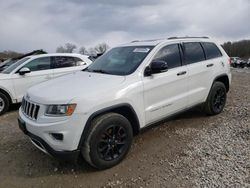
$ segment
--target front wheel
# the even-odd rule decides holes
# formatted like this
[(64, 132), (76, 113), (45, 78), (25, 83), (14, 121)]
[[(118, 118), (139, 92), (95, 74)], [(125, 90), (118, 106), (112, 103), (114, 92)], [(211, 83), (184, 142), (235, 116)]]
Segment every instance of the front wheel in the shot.
[(123, 116), (119, 114), (113, 113), (109, 113), (98, 117), (93, 120), (91, 124), (90, 130), (81, 152), (84, 158), (89, 164), (98, 169), (105, 169), (110, 168), (122, 161), (128, 152), (130, 148), (132, 142), (133, 136), (132, 128), (130, 122)]
[(10, 103), (7, 97), (2, 93), (0, 93), (0, 115), (4, 114), (7, 110), (8, 111)]
[(209, 115), (215, 115), (221, 113), (224, 108), (226, 101), (227, 93), (225, 85), (221, 82), (214, 82), (211, 89), (207, 99), (204, 105), (205, 112)]

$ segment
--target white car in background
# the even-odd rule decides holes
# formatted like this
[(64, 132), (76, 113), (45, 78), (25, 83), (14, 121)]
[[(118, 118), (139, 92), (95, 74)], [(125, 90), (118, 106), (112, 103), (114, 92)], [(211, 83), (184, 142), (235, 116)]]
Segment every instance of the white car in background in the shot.
[(8, 110), (10, 105), (12, 104), (21, 102), (23, 96), (28, 88), (39, 83), (46, 81), (59, 76), (66, 74), (84, 69), (89, 66), (93, 62), (85, 55), (69, 53), (55, 53), (53, 54), (46, 54), (29, 56), (22, 59), (18, 61), (4, 70), (0, 74), (0, 115), (4, 114)]

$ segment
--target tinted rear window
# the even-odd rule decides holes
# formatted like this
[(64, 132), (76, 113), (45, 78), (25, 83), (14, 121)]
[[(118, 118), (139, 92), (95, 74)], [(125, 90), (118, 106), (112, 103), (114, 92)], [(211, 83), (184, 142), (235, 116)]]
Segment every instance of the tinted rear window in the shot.
[(205, 57), (204, 52), (200, 43), (196, 42), (191, 42), (187, 43), (184, 43), (185, 60), (186, 63), (189, 64), (195, 63), (201, 61), (205, 60)]
[(77, 66), (77, 59), (75, 57), (65, 56), (56, 56), (52, 58), (52, 63), (53, 61), (52, 66), (54, 68), (64, 68)]
[(210, 43), (206, 42), (207, 43), (202, 43), (202, 45), (205, 51), (206, 57), (206, 59), (211, 59), (219, 57), (223, 56), (222, 55), (219, 49), (214, 43)]

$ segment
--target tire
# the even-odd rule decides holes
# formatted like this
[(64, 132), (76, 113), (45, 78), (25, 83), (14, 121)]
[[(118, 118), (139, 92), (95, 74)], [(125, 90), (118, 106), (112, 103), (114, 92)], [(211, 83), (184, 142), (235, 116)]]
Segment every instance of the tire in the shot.
[(225, 85), (221, 82), (216, 82), (218, 81), (214, 82), (208, 96), (206, 101), (204, 105), (204, 110), (206, 114), (211, 115), (216, 115), (222, 112), (226, 103), (226, 99), (227, 93)]
[(81, 152), (83, 157), (89, 164), (98, 169), (107, 169), (112, 167), (118, 164), (124, 159), (128, 152), (131, 146), (133, 138), (133, 133), (131, 125), (129, 121), (123, 116), (119, 114), (113, 113), (109, 113), (100, 116), (94, 119), (91, 123), (91, 127), (89, 131), (88, 135), (84, 144), (82, 147)]
[(8, 111), (10, 104), (10, 102), (8, 98), (5, 94), (1, 93), (0, 94), (0, 115), (2, 115), (6, 112)]

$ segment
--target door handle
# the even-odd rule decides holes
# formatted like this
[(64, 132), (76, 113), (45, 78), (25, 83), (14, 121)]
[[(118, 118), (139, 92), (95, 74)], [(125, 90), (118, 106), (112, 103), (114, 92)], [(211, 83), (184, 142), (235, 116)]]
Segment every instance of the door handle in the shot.
[(187, 72), (186, 71), (182, 71), (182, 72), (177, 73), (177, 76), (185, 75)]
[(209, 65), (205, 65), (208, 67), (211, 67), (215, 64), (207, 64)]

